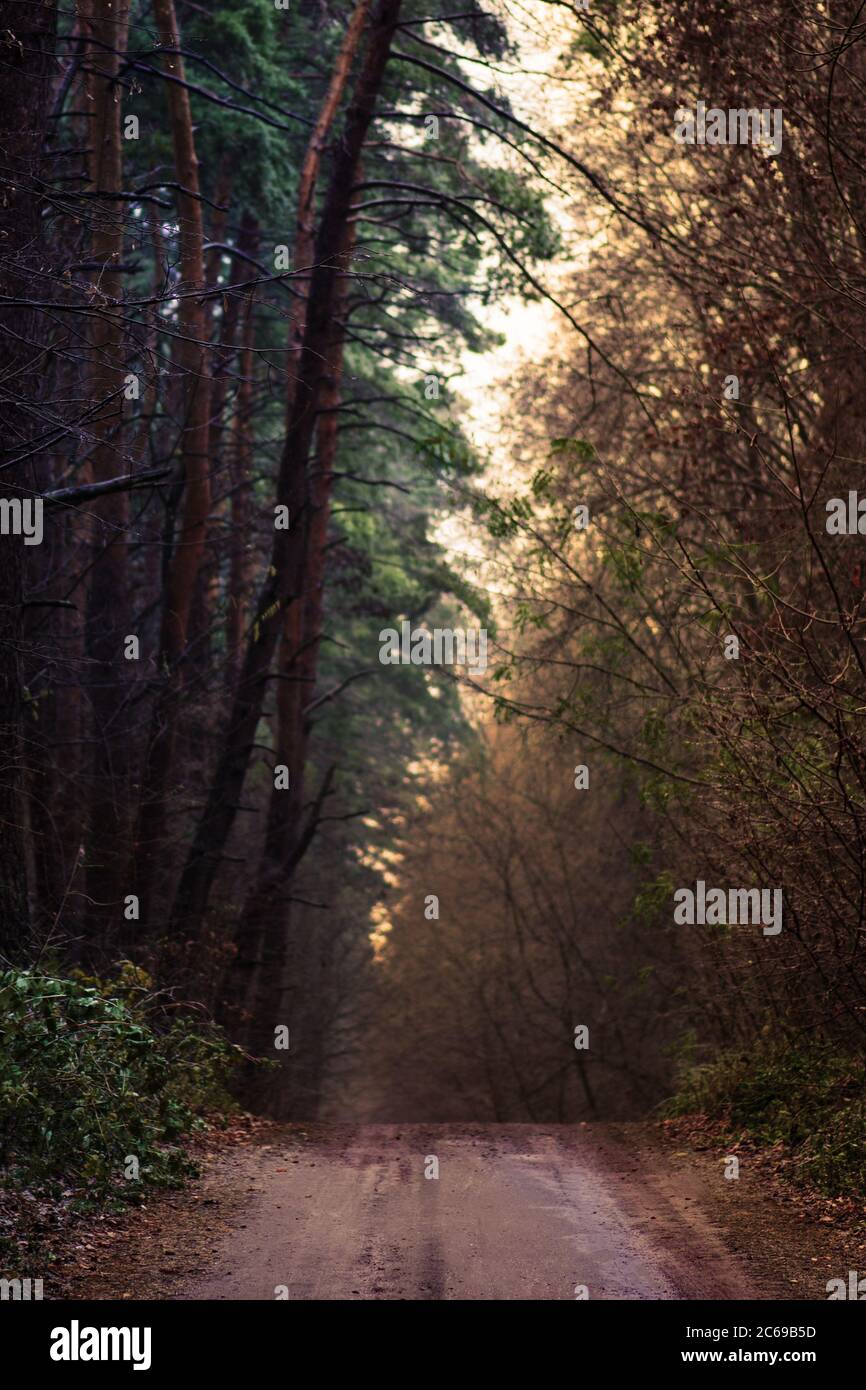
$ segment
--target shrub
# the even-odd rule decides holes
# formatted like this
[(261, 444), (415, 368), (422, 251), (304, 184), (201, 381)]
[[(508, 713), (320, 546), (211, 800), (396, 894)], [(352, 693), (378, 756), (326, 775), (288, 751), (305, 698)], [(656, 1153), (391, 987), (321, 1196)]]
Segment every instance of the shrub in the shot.
[(723, 1121), (732, 1133), (742, 1134), (760, 1145), (782, 1145), (792, 1158), (792, 1177), (810, 1183), (829, 1196), (866, 1194), (866, 1114), (863, 1061), (819, 1040), (799, 1045), (757, 1045), (753, 1051), (724, 1052), (711, 1063), (688, 1069), (683, 1075), (676, 1095), (665, 1109), (675, 1115), (699, 1112)]
[[(0, 1160), (14, 1180), (30, 1182), (62, 1177), (65, 1183), (134, 1198), (143, 1187), (179, 1184), (195, 1168), (178, 1140), (202, 1124), (203, 1111), (227, 1104), (226, 1086), (237, 1052), (215, 1031), (180, 1013), (169, 1022), (154, 1002), (147, 975), (125, 961), (117, 981), (107, 982), (77, 973), (70, 978), (28, 970), (0, 971)], [(138, 1159), (138, 1182), (124, 1176), (129, 1156)]]

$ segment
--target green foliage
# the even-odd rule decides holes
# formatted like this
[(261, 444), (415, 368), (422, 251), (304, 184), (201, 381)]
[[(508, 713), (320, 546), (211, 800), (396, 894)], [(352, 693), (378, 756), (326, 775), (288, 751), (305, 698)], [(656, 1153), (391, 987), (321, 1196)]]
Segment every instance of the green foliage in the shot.
[(572, 466), (594, 462), (595, 457), (595, 450), (593, 445), (586, 440), (567, 438), (556, 438), (551, 441), (551, 456), (564, 456)]
[[(151, 1000), (149, 977), (125, 961), (116, 982), (81, 976), (66, 978), (31, 970), (0, 971), (0, 1159), (14, 1180), (30, 1182), (61, 1177), (66, 1185), (85, 1186), (92, 1195), (108, 1194), (134, 1201), (143, 1187), (175, 1185), (195, 1169), (178, 1140), (202, 1123), (203, 1110), (228, 1106), (226, 1086), (236, 1052), (220, 1036), (183, 1016), (163, 1024)], [(139, 1181), (126, 1179), (124, 1169), (128, 1155), (139, 1160)]]
[(666, 869), (653, 880), (644, 884), (637, 893), (635, 897), (633, 910), (636, 918), (649, 924), (655, 923), (665, 907), (670, 905), (674, 889), (673, 875)]
[(637, 590), (641, 580), (645, 561), (645, 557), (641, 547), (631, 536), (621, 541), (611, 541), (602, 549), (603, 564), (612, 570), (619, 587), (632, 592)]
[(660, 711), (654, 709), (649, 711), (645, 717), (642, 728), (642, 740), (645, 747), (650, 753), (656, 754), (663, 753), (667, 746), (668, 740), (668, 730), (666, 720)]
[(752, 1052), (732, 1051), (722, 1053), (711, 1062), (684, 1070), (676, 1094), (666, 1108), (670, 1115), (702, 1113), (725, 1122), (733, 1138), (744, 1135), (760, 1145), (781, 1145), (794, 1160), (792, 1172), (795, 1180), (813, 1185), (828, 1196), (866, 1194), (866, 1109), (864, 1105), (864, 1082), (866, 1078), (863, 1061), (820, 1041), (795, 1045), (759, 1043)]

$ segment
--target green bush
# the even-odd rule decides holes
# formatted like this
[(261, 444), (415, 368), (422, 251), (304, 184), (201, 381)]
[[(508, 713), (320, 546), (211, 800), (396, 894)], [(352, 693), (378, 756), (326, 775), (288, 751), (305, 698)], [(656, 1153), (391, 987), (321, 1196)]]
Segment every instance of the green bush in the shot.
[[(206, 1109), (226, 1107), (226, 1085), (237, 1053), (217, 1034), (181, 1014), (167, 1023), (163, 1011), (155, 1006), (148, 977), (126, 961), (116, 981), (108, 982), (76, 973), (70, 978), (24, 970), (0, 971), (0, 1161), (13, 1180), (28, 1182), (60, 1178), (68, 1185), (134, 1199), (143, 1187), (179, 1184), (194, 1168), (178, 1139), (202, 1124), (201, 1115)], [(127, 1179), (125, 1169), (130, 1156), (138, 1160), (138, 1181)]]
[(753, 1050), (722, 1053), (710, 1064), (689, 1068), (683, 1075), (676, 1095), (666, 1108), (672, 1116), (699, 1112), (724, 1122), (732, 1136), (742, 1135), (761, 1145), (782, 1145), (793, 1159), (792, 1175), (830, 1196), (866, 1195), (866, 1103), (863, 1098), (866, 1073), (863, 1061), (819, 1040), (797, 1046), (757, 1044)]

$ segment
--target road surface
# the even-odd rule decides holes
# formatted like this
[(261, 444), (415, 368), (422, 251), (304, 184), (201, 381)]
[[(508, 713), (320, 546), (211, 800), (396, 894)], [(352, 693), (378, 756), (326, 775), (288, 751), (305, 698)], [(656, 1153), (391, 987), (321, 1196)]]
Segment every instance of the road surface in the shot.
[(649, 1164), (602, 1127), (498, 1125), (314, 1126), (306, 1137), (289, 1138), (241, 1157), (235, 1180), (246, 1184), (246, 1197), (235, 1224), (213, 1245), (207, 1271), (174, 1293), (174, 1298), (227, 1300), (306, 1299), (429, 1300), (719, 1299), (768, 1297), (751, 1285), (748, 1271), (703, 1210), (687, 1175), (660, 1160)]

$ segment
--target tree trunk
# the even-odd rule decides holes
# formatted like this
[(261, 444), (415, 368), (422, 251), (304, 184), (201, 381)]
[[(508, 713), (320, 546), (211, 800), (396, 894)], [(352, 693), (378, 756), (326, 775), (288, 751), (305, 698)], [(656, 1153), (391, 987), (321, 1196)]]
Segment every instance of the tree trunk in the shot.
[[(298, 859), (302, 833), (308, 730), (305, 708), (311, 703), (316, 686), (323, 613), (325, 562), (333, 473), (337, 444), (338, 409), (345, 337), (345, 307), (349, 278), (346, 274), (341, 283), (335, 307), (333, 340), (321, 389), (314, 460), (308, 481), (308, 514), (306, 580), (303, 600), (288, 610), (297, 617), (291, 629), (294, 645), (289, 649), (285, 629), (282, 642), (287, 649), (281, 668), (288, 678), (280, 681), (277, 693), (277, 733), (274, 761), (290, 767), (290, 788), (271, 791), (265, 843), (255, 885), (249, 892), (237, 929), (237, 952), (225, 990), (226, 999), (239, 1014), (239, 1038), (256, 1053), (273, 1034), (264, 1028), (265, 1037), (259, 1037), (258, 1019), (270, 1020), (283, 1005), (283, 990), (291, 991), (293, 981), (288, 976), (290, 917), (287, 899)], [(354, 239), (354, 224), (348, 224), (344, 255), (348, 261)], [(273, 1090), (272, 1078), (261, 1078), (264, 1085)], [(251, 1072), (250, 1081), (254, 1086), (260, 1078)]]
[[(87, 898), (86, 932), (91, 949), (120, 921), (129, 826), (127, 801), (129, 742), (124, 726), (124, 676), (123, 637), (129, 632), (127, 582), (128, 493), (118, 492), (90, 504), (88, 524), (93, 528), (85, 605), (85, 677), (88, 697), (87, 732), (91, 747), (85, 851)], [(123, 187), (121, 92), (116, 80), (128, 36), (129, 0), (79, 0), (78, 11), (85, 66), (84, 90), (89, 128), (89, 184), (94, 207), (90, 249), (93, 262), (94, 301), (100, 312), (90, 318), (86, 392), (93, 406), (89, 478), (98, 483), (126, 470), (122, 415), (126, 371), (123, 361), (123, 276), (119, 269), (124, 247), (125, 204), (118, 197)]]
[[(228, 591), (226, 609), (226, 681), (229, 697), (234, 695), (241, 656), (249, 579), (249, 535), (254, 431), (252, 417), (253, 406), (255, 321), (254, 300), (250, 294), (243, 310), (242, 342), (239, 369), (240, 381), (233, 423), (233, 435), (231, 449), (231, 516)], [(246, 249), (254, 256), (258, 254), (259, 236), (258, 223), (250, 217)]]
[[(300, 834), (304, 789), (305, 741), (303, 735), (303, 709), (310, 699), (315, 678), (315, 659), (304, 661), (305, 601), (286, 606), (280, 635), (276, 708), (275, 764), (290, 768), (290, 788), (271, 792), (265, 844), (255, 886), (249, 891), (236, 932), (236, 955), (226, 987), (224, 1008), (236, 1010), (242, 1037), (264, 934), (268, 925), (279, 934), (282, 928), (286, 865)], [(299, 377), (294, 368), (300, 361), (306, 329), (313, 263), (315, 259), (315, 201), (323, 153), (341, 101), (368, 16), (371, 0), (359, 0), (351, 19), (306, 152), (299, 180), (293, 269), (307, 272), (298, 282), (298, 295), (290, 322), (286, 403), (287, 428), (296, 402)], [(301, 568), (306, 567), (315, 502), (308, 479), (304, 518), (299, 517), (293, 544), (302, 557)], [(341, 260), (347, 267), (354, 238), (354, 224), (347, 222), (341, 247)], [(325, 394), (334, 380), (334, 363), (330, 361), (320, 389)], [(342, 330), (338, 329), (332, 351), (338, 351), (342, 362)], [(335, 303), (335, 323), (341, 312)], [(341, 304), (344, 296), (338, 292), (336, 298)]]
[(212, 886), (231, 829), (262, 710), (263, 699), (286, 608), (302, 600), (304, 551), (298, 544), (298, 528), (304, 525), (307, 463), (331, 341), (332, 325), (342, 259), (340, 253), (351, 211), (352, 192), (366, 135), (374, 114), (400, 10), (400, 0), (379, 0), (352, 102), (348, 108), (343, 134), (336, 148), (332, 173), (316, 243), (305, 333), (291, 415), (281, 459), (276, 502), (288, 506), (291, 530), (275, 530), (271, 562), (259, 599), (229, 725), (213, 784), (182, 874), (172, 916), (174, 924), (190, 937), (199, 935)]
[[(4, 266), (4, 291), (12, 298), (29, 296), (34, 276), (45, 269), (47, 259), (41, 221), (44, 135), (53, 75), (56, 14), (54, 4), (24, 3), (3, 6), (0, 21), (0, 236)], [(22, 535), (0, 536), (0, 868), (0, 952), (5, 960), (25, 963), (31, 947), (25, 849), (24, 763), (21, 730), (23, 696), (20, 673), (23, 650), (23, 603), (27, 553)], [(8, 459), (0, 475), (0, 497), (12, 499), (32, 495), (33, 474), (29, 463), (14, 461), (40, 433), (42, 421), (38, 406), (47, 342), (38, 310), (12, 305), (0, 311), (0, 325), (4, 338), (4, 372), (0, 387), (4, 450)], [(31, 728), (27, 741), (36, 737)]]
[[(184, 490), (180, 524), (166, 578), (157, 677), (163, 682), (155, 700), (142, 786), (135, 846), (136, 890), (141, 900), (142, 921), (147, 922), (155, 874), (165, 843), (165, 821), (182, 681), (181, 663), (185, 653), (192, 600), (206, 540), (210, 498), (209, 457), (209, 382), (207, 360), (207, 316), (203, 300), (193, 292), (205, 288), (204, 238), (198, 167), (188, 90), (174, 81), (166, 84), (179, 193), (181, 286), (179, 315), (180, 329), (172, 354), (184, 384), (184, 421), (181, 448)], [(154, 11), (163, 47), (176, 51), (180, 45), (173, 0), (154, 0)], [(184, 62), (177, 52), (166, 54), (166, 70), (184, 80)]]

